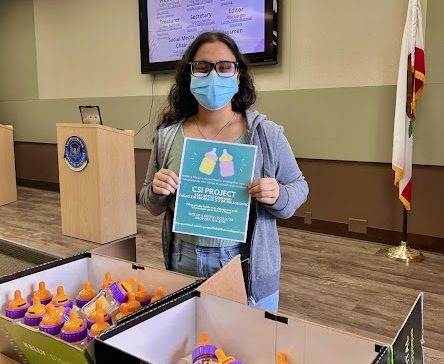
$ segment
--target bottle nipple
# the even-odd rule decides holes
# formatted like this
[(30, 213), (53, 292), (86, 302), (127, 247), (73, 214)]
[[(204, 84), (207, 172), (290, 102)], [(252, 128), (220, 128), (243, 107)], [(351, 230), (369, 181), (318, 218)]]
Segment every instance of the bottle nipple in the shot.
[(56, 306), (64, 305), (68, 304), (71, 300), (69, 296), (65, 294), (63, 286), (58, 286), (57, 289), (57, 293), (53, 298), (51, 302), (53, 304)]
[(140, 309), (141, 309), (141, 303), (135, 299), (135, 293), (130, 291), (129, 293), (128, 291), (128, 299), (127, 304), (129, 312), (134, 312)]
[(148, 293), (144, 288), (144, 286), (142, 282), (139, 282), (137, 288), (135, 295), (136, 300), (142, 303), (143, 302), (147, 301), (150, 297)]
[(35, 293), (39, 293), (40, 295), (41, 300), (44, 301), (49, 299), (53, 296), (52, 295), (49, 290), (46, 289), (46, 286), (44, 281), (40, 281), (38, 287), (39, 285), (38, 291)]
[(106, 322), (105, 321), (105, 316), (103, 313), (97, 316), (97, 320), (95, 324), (93, 324), (90, 330), (90, 334), (95, 337), (96, 336), (100, 334), (103, 331), (110, 327), (110, 324)]
[(77, 312), (75, 309), (71, 309), (69, 316), (69, 319), (64, 323), (63, 330), (66, 332), (77, 332), (82, 330), (85, 328), (85, 324), (83, 320), (79, 317)]
[(105, 278), (101, 286), (102, 290), (103, 289), (108, 287), (116, 281), (112, 279), (110, 271), (105, 273)]
[(283, 353), (278, 353), (277, 358), (278, 361), (277, 364), (288, 364), (288, 362), (285, 354)]
[(215, 353), (216, 353), (216, 357), (218, 358), (219, 362), (219, 364), (227, 364), (232, 363), (235, 359), (234, 357), (230, 356), (231, 357), (226, 356), (222, 349), (217, 349)]
[(33, 304), (28, 308), (27, 313), (28, 316), (41, 316), (45, 314), (47, 310), (46, 311), (46, 307), (42, 304), (41, 303), (40, 295), (37, 293), (36, 292), (33, 296)]
[(208, 339), (208, 337), (207, 333), (201, 333), (200, 336), (200, 340), (196, 346), (196, 348), (201, 346), (210, 345), (211, 345), (211, 343)]
[(15, 292), (14, 290), (14, 299), (9, 302), (8, 307), (9, 309), (14, 310), (24, 309), (28, 303), (26, 299), (22, 298), (20, 290), (16, 290)]
[(101, 315), (106, 315), (106, 311), (103, 309), (103, 305), (102, 301), (98, 300), (95, 303), (95, 309), (91, 314), (89, 317), (91, 321), (97, 321), (97, 318)]
[(46, 307), (47, 314), (43, 317), (41, 325), (44, 326), (48, 327), (55, 326), (61, 323), (62, 319), (59, 313), (56, 309), (54, 305), (50, 303)]
[(93, 289), (92, 290), (90, 280), (89, 282), (88, 280), (84, 282), (84, 287), (79, 293), (79, 295), (78, 295), (81, 300), (90, 300), (96, 296), (97, 294), (96, 290)]
[(156, 291), (156, 296), (155, 296), (151, 299), (151, 303), (153, 303), (159, 300), (165, 296), (165, 293), (163, 288), (162, 287), (158, 287)]
[(118, 320), (126, 316), (130, 313), (128, 307), (127, 303), (122, 303), (120, 307), (120, 312), (115, 315), (115, 320)]

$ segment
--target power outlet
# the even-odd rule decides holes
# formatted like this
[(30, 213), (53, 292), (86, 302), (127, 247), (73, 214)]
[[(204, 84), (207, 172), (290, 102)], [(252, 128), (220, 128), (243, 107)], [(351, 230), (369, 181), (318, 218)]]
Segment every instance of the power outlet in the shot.
[(351, 232), (355, 233), (366, 234), (367, 232), (368, 221), (366, 220), (350, 218), (348, 220), (348, 231)]
[(304, 223), (307, 225), (311, 225), (312, 223), (312, 213), (310, 212), (304, 212)]

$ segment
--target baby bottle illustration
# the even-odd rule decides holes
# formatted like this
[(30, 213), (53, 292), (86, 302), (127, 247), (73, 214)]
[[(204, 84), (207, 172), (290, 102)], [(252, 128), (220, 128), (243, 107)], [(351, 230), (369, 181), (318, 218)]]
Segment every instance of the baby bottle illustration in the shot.
[(218, 159), (216, 152), (216, 148), (214, 148), (209, 152), (205, 153), (205, 156), (202, 161), (199, 168), (200, 172), (204, 173), (205, 174), (210, 175), (213, 173), (216, 163)]
[(230, 177), (234, 175), (234, 171), (233, 156), (229, 154), (228, 153), (226, 149), (223, 149), (223, 153), (219, 159), (220, 165), (220, 173), (222, 177)]

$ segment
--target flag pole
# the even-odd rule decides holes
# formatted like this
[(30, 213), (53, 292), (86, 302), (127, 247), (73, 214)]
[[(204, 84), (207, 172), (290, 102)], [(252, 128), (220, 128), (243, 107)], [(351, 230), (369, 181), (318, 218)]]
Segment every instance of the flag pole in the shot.
[(419, 251), (411, 248), (408, 245), (407, 231), (408, 229), (408, 213), (407, 209), (403, 206), (403, 225), (402, 238), (401, 242), (399, 246), (390, 248), (387, 250), (385, 255), (390, 259), (407, 263), (412, 262), (418, 262), (423, 260), (424, 258), (423, 254)]

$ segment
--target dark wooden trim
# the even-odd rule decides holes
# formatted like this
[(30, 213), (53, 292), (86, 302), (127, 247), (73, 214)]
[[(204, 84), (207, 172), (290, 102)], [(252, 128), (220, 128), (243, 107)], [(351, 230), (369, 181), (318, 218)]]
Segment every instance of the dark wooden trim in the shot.
[(53, 182), (37, 180), (33, 180), (21, 178), (16, 178), (16, 182), (18, 186), (22, 186), (27, 187), (39, 189), (53, 191), (59, 192), (60, 191), (59, 184), (58, 182)]
[[(366, 234), (353, 233), (348, 231), (348, 224), (323, 220), (313, 219), (311, 224), (305, 224), (303, 217), (295, 216), (286, 220), (278, 220), (278, 225), (284, 227), (344, 237), (393, 245), (398, 245), (402, 237), (402, 232), (381, 229), (369, 227)], [(408, 233), (408, 240), (411, 246), (416, 249), (444, 254), (444, 238)], [(21, 178), (17, 178), (17, 185), (34, 188), (59, 192), (59, 184), (54, 182), (31, 180)], [(139, 204), (139, 195), (136, 190), (136, 200)]]
[[(312, 219), (312, 224), (304, 224), (304, 217), (294, 216), (292, 218), (285, 220), (278, 220), (278, 226), (319, 233), (350, 238), (381, 243), (396, 246), (401, 242), (402, 232), (381, 229), (369, 227), (366, 234), (353, 233), (348, 231), (348, 224), (336, 222)], [(408, 241), (411, 247), (414, 248), (425, 251), (430, 251), (444, 254), (444, 238), (408, 233)]]

